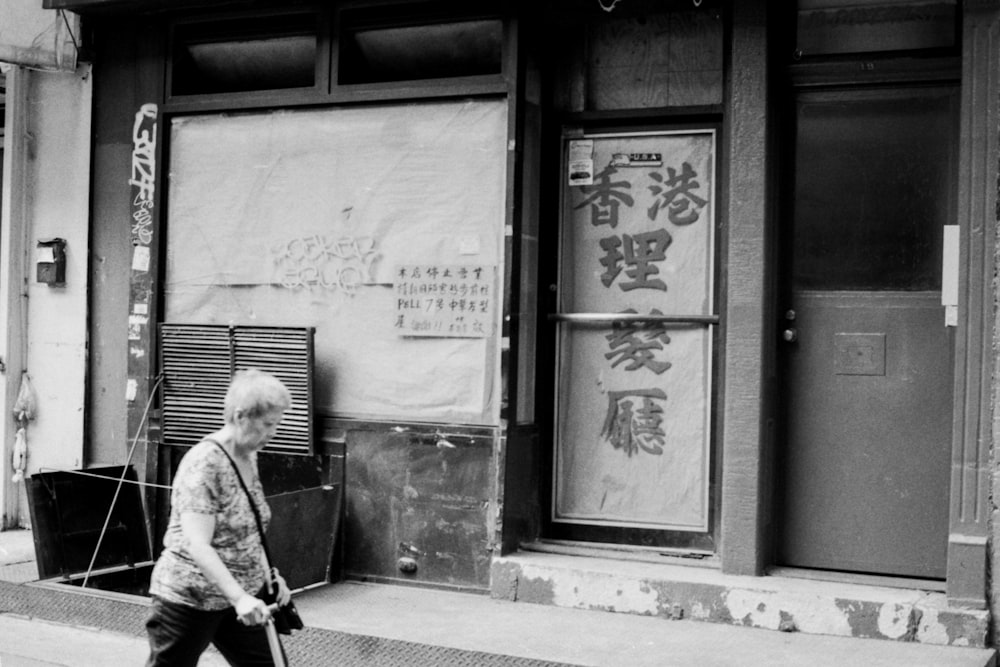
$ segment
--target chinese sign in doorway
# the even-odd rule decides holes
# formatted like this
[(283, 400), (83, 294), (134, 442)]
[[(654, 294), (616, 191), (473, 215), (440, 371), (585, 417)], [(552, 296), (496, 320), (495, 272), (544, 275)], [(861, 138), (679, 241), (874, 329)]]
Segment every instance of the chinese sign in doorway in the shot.
[(566, 138), (559, 301), (558, 411), (553, 521), (677, 531), (707, 531), (709, 510), (710, 417), (713, 299), (715, 131), (698, 131), (581, 135)]

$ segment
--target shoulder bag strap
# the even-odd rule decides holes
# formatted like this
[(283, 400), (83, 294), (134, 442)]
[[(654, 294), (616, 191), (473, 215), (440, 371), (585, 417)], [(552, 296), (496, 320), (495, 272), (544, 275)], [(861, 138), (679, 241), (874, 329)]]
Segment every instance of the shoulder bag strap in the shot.
[(269, 568), (274, 566), (271, 558), (260, 516), (257, 507), (249, 490), (235, 462), (222, 445), (222, 444), (215, 440), (210, 438), (205, 438), (205, 441), (215, 444), (225, 455), (230, 462), (251, 507), (259, 533), (260, 539)]

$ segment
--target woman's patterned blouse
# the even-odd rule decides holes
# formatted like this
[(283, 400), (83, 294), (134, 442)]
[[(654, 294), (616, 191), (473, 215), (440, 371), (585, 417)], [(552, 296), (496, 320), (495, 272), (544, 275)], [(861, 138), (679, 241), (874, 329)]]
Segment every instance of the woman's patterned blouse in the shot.
[[(171, 602), (187, 605), (203, 610), (220, 610), (231, 605), (215, 585), (208, 581), (197, 564), (190, 558), (180, 521), (183, 512), (192, 512), (214, 515), (215, 529), (210, 543), (238, 583), (251, 595), (257, 594), (265, 582), (261, 542), (255, 518), (232, 462), (216, 442), (205, 440), (189, 450), (179, 464), (173, 485), (169, 523), (164, 539), (164, 548), (153, 570), (149, 594)], [(253, 478), (245, 481), (252, 494), (265, 531), (271, 516), (258, 475), (255, 461)]]

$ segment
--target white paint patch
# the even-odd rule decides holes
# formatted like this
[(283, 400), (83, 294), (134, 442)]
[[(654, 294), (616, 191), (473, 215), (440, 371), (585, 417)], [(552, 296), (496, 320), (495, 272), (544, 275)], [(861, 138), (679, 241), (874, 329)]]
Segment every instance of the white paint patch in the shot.
[(773, 594), (757, 591), (730, 589), (725, 596), (725, 604), (736, 624), (743, 624), (745, 618), (755, 627), (777, 629), (781, 619), (779, 608)]
[[(922, 611), (922, 615), (918, 628), (917, 640), (922, 643), (930, 644), (947, 645), (950, 641), (946, 627), (940, 621), (937, 609), (921, 606), (917, 607)], [(966, 638), (958, 638), (955, 645), (961, 645), (966, 646), (970, 644)]]
[(689, 618), (696, 620), (711, 620), (711, 608), (707, 608), (699, 602), (693, 602), (689, 610)]
[(852, 631), (846, 611), (839, 608), (833, 599), (823, 596), (741, 589), (731, 589), (726, 593), (724, 602), (735, 623), (741, 623), (746, 617), (754, 627), (778, 630), (782, 619), (782, 612), (790, 616), (797, 630), (810, 633), (844, 636), (852, 636)]
[(898, 639), (902, 637), (906, 634), (909, 616), (912, 607), (898, 604), (888, 603), (882, 605), (879, 611), (877, 626), (878, 631), (883, 635), (891, 639)]
[[(783, 618), (789, 618), (800, 633), (848, 637), (856, 635), (852, 623), (860, 629), (876, 631), (891, 641), (905, 637), (911, 610), (916, 608), (921, 614), (915, 640), (921, 644), (983, 647), (990, 615), (988, 611), (949, 608), (945, 594), (897, 589), (888, 589), (779, 578), (726, 577), (710, 571), (704, 579), (693, 580), (691, 575), (704, 576), (704, 570), (682, 570), (684, 576), (650, 578), (647, 571), (620, 562), (602, 569), (579, 571), (564, 564), (540, 566), (520, 559), (510, 559), (518, 567), (522, 581), (533, 580), (542, 590), (548, 585), (553, 597), (550, 603), (564, 607), (600, 609), (646, 615), (660, 614), (657, 592), (662, 591), (665, 601), (683, 605), (686, 619), (721, 622), (778, 630)], [(500, 557), (496, 562), (509, 562)]]
[(630, 579), (604, 574), (558, 571), (526, 566), (523, 570), (522, 578), (540, 579), (551, 582), (553, 593), (553, 603), (558, 606), (588, 609), (597, 608), (620, 612), (649, 615), (656, 615), (658, 611), (656, 591), (640, 580)]

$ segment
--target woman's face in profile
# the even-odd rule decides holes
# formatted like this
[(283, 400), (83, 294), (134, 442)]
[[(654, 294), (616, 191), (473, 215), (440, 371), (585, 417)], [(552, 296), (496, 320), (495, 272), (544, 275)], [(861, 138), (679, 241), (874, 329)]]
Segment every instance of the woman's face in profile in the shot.
[(273, 410), (257, 416), (249, 416), (242, 411), (237, 414), (236, 424), (238, 432), (237, 437), (238, 444), (257, 450), (266, 445), (274, 435), (284, 414), (283, 410)]

